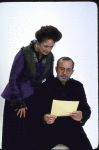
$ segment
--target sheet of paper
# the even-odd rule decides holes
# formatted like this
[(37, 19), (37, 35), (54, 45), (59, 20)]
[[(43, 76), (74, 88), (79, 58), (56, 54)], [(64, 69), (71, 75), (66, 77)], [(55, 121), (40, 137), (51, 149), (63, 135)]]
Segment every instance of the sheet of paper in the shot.
[(76, 111), (79, 103), (79, 101), (69, 101), (65, 100), (67, 101), (59, 100), (53, 100), (51, 112), (51, 115), (60, 116), (70, 116), (68, 115), (74, 111)]

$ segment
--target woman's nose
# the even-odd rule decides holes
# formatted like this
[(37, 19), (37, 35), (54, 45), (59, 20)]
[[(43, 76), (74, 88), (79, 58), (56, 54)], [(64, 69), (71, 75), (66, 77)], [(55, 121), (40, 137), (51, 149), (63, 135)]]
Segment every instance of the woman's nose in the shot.
[(47, 51), (50, 52), (52, 49), (52, 47), (48, 47)]

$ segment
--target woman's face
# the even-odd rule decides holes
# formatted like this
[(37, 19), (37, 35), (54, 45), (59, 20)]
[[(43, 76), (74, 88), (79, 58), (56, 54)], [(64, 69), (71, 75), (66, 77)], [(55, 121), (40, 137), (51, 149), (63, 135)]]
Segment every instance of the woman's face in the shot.
[(39, 43), (37, 42), (39, 50), (39, 52), (43, 55), (48, 55), (48, 54), (52, 49), (54, 45), (55, 42), (51, 39), (47, 39), (49, 40), (46, 40), (41, 43)]

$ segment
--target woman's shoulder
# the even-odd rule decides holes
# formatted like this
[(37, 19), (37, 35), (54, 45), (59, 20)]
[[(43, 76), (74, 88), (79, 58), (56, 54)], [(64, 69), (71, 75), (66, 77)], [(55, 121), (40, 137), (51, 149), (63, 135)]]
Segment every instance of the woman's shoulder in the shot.
[(21, 50), (24, 51), (28, 51), (30, 49), (34, 50), (32, 49), (34, 49), (34, 45), (37, 41), (38, 40), (33, 40), (26, 46), (22, 46)]
[(14, 57), (15, 60), (23, 58), (22, 52), (21, 48), (16, 54)]

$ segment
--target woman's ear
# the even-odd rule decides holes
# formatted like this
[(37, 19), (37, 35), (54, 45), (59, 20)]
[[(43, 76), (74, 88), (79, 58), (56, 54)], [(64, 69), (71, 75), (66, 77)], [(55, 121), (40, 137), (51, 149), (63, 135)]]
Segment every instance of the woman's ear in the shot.
[(39, 45), (39, 42), (37, 40), (37, 45)]

